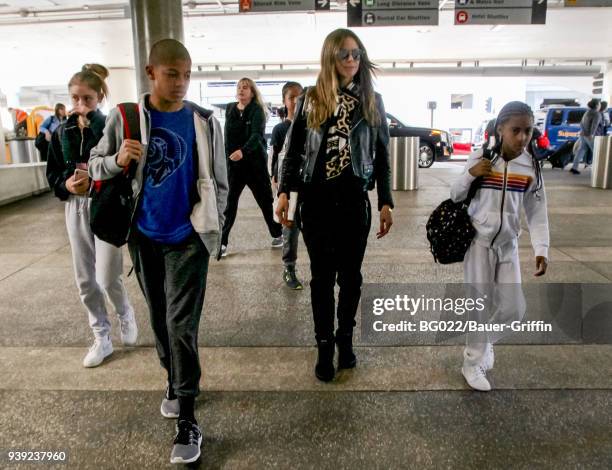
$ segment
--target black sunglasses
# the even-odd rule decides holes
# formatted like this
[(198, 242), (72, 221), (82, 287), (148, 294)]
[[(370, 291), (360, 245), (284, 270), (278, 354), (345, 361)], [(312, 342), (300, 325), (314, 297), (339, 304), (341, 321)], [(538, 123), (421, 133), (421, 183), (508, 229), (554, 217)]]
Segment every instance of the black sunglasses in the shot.
[(363, 52), (360, 48), (355, 49), (351, 49), (351, 50), (343, 48), (339, 50), (337, 54), (337, 58), (342, 61), (349, 59), (349, 55), (352, 56), (353, 60), (358, 61), (360, 60), (363, 53)]

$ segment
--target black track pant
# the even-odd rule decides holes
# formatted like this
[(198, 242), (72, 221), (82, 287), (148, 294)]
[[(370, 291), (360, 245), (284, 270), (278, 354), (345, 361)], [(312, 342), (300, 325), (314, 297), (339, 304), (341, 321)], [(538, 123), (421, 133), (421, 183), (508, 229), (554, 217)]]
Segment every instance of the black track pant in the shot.
[(177, 396), (198, 396), (201, 372), (198, 354), (198, 330), (204, 299), (209, 259), (209, 254), (199, 236), (195, 232), (185, 241), (176, 245), (169, 245), (158, 243), (149, 239), (140, 233), (136, 233), (128, 245), (139, 283), (149, 309), (151, 325), (154, 333), (156, 346), (161, 365), (167, 371), (169, 381)]

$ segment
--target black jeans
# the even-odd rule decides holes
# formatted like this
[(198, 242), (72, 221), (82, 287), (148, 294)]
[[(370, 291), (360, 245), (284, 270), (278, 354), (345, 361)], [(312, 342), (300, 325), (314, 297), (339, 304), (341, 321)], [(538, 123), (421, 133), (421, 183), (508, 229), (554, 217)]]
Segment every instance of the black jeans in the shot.
[(256, 162), (245, 162), (241, 161), (237, 162), (228, 161), (228, 168), (229, 190), (225, 212), (225, 221), (222, 233), (221, 244), (228, 245), (229, 235), (235, 221), (237, 213), (240, 196), (246, 185), (251, 190), (261, 210), (271, 236), (275, 238), (282, 236), (282, 226), (273, 220), (273, 199), (270, 179), (265, 164), (264, 160), (259, 164)]
[(129, 249), (139, 283), (149, 309), (151, 325), (155, 336), (156, 346), (161, 365), (167, 371), (169, 381), (177, 396), (198, 396), (201, 373), (198, 351), (198, 330), (204, 299), (209, 259), (209, 254), (200, 238), (195, 232), (185, 241), (176, 245), (166, 245), (151, 240), (137, 232), (130, 241)]
[(371, 208), (367, 193), (364, 192), (346, 200), (339, 200), (306, 196), (300, 206), (303, 236), (310, 259), (311, 271), (311, 298), (316, 339), (332, 339), (334, 335), (335, 298), (334, 291), (336, 280), (340, 288), (337, 309), (338, 327), (335, 335), (352, 335), (361, 292), (362, 278), (361, 269), (371, 222)]

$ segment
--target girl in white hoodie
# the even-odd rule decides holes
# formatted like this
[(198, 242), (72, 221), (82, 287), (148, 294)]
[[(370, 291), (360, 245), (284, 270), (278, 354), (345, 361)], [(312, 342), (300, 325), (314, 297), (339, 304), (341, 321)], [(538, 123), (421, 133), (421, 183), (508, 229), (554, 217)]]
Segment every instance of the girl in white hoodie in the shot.
[[(469, 206), (468, 212), (476, 232), (474, 239), (464, 258), (464, 281), (479, 297), (486, 296), (493, 308), (483, 312), (488, 317), (480, 322), (503, 324), (522, 319), (526, 306), (521, 287), (521, 276), (518, 252), (518, 239), (520, 235), (520, 210), (524, 208), (528, 227), (535, 254), (536, 276), (545, 275), (548, 262), (549, 234), (545, 192), (539, 164), (532, 154), (530, 147), (534, 123), (533, 111), (523, 102), (510, 102), (503, 107), (496, 121), (496, 135), (480, 150), (471, 155), (462, 174), (452, 185), (451, 198), (456, 202), (465, 200), (472, 183), (479, 177), (478, 189)], [(468, 334), (462, 372), (468, 384), (476, 390), (489, 391), (491, 387), (485, 372), (493, 367), (494, 356), (492, 343), (501, 337), (485, 333), (480, 335)]]

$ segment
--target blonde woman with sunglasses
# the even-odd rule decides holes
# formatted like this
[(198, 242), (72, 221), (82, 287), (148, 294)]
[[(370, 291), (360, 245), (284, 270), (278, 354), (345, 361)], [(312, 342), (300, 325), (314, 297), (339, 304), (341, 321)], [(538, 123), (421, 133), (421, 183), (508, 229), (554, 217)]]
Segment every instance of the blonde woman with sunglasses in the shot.
[[(362, 279), (361, 268), (371, 224), (371, 207), (367, 191), (376, 187), (380, 222), (377, 238), (385, 236), (391, 228), (393, 203), (390, 189), (389, 134), (382, 97), (373, 91), (372, 77), (375, 70), (360, 39), (351, 30), (339, 29), (329, 34), (324, 42), (321, 57), (321, 70), (315, 86), (308, 89), (298, 102), (296, 114), (287, 138), (287, 152), (283, 165), (277, 215), (284, 225), (290, 226), (288, 194), (297, 192), (303, 236), (311, 262), (311, 296), (318, 355), (314, 373), (319, 380), (327, 382), (333, 380), (336, 370), (334, 364), (335, 344), (338, 348), (338, 369), (353, 368), (357, 362), (352, 345), (353, 328), (361, 292)], [(336, 281), (340, 287), (336, 311), (334, 289)], [(335, 332), (335, 315), (339, 319)]]

